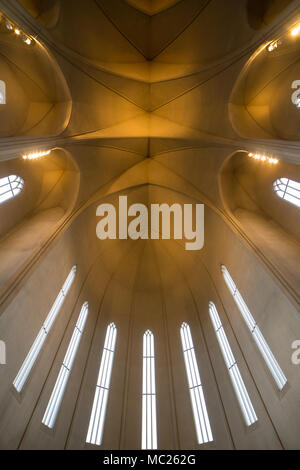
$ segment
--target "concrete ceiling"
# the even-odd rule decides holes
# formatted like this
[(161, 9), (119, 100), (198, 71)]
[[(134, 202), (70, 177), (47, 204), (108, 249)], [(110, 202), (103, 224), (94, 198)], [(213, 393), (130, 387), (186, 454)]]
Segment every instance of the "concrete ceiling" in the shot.
[[(54, 141), (68, 150), (80, 171), (80, 187), (74, 211), (121, 192), (129, 195), (138, 187), (146, 187), (147, 203), (151, 203), (155, 188), (159, 188), (163, 203), (169, 192), (177, 196), (178, 202), (187, 198), (204, 203), (225, 219), (228, 214), (220, 189), (220, 176), (225, 161), (237, 151), (261, 148), (289, 161), (300, 161), (291, 142), (299, 140), (299, 113), (290, 100), (290, 81), (298, 72), (297, 43), (289, 38), (287, 33), (299, 11), (299, 1), (258, 2), (253, 0), (188, 0), (181, 1), (87, 0), (80, 2), (69, 0), (0, 0), (0, 8), (27, 31), (35, 34), (39, 43), (22, 56), (15, 39), (3, 34), (3, 45), (0, 58), (6, 54), (4, 44), (9, 42), (11, 51), (16, 51), (12, 65), (5, 63), (19, 90), (18, 111), (14, 102), (7, 107), (11, 115), (23, 113), (19, 120), (8, 123), (2, 137), (27, 135), (23, 128), (30, 110), (39, 124), (35, 133), (51, 147), (49, 136), (55, 134)], [(45, 119), (32, 105), (35, 93), (23, 76), (26, 71), (34, 84), (41, 82), (57, 112), (52, 119)], [(261, 46), (278, 37), (285, 37), (281, 52), (270, 54)], [(279, 100), (272, 99), (278, 88), (282, 89)], [(44, 65), (51, 62), (51, 70)], [(31, 140), (23, 140), (29, 146)]]

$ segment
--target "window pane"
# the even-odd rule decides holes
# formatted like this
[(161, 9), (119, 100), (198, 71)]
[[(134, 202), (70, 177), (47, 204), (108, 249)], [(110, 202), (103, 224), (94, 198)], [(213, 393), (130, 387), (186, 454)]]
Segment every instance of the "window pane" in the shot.
[(181, 335), (182, 345), (185, 363), (188, 382), (196, 431), (198, 443), (201, 444), (213, 441), (213, 438), (210, 424), (204, 395), (194, 348), (193, 342), (189, 325), (187, 323), (183, 323), (181, 327)]
[(83, 305), (77, 322), (71, 339), (56, 382), (43, 418), (42, 423), (46, 426), (50, 428), (54, 427), (57, 415), (58, 414), (65, 390), (77, 352), (88, 314), (88, 304), (86, 301)]
[(93, 404), (86, 441), (88, 443), (100, 446), (102, 441), (108, 396), (110, 384), (116, 340), (117, 332), (115, 324), (111, 323), (107, 329), (103, 352), (99, 372)]
[(0, 80), (0, 105), (6, 104), (6, 86), (4, 81)]
[(226, 283), (252, 335), (254, 340), (268, 367), (279, 389), (282, 390), (287, 381), (285, 376), (268, 345), (259, 328), (240, 293), (236, 287), (234, 282), (225, 266), (221, 266), (222, 273)]
[(236, 396), (247, 426), (251, 425), (258, 420), (249, 396), (240, 373), (239, 369), (233, 354), (225, 332), (215, 305), (210, 301), (209, 308), (209, 313), (217, 338), (222, 354), (230, 376)]
[(156, 407), (156, 396), (155, 373), (154, 337), (152, 331), (147, 330), (143, 337), (143, 373), (142, 396), (142, 449), (157, 449), (157, 430)]
[(297, 182), (286, 178), (283, 178), (279, 179), (273, 183), (273, 188), (278, 197), (279, 197), (289, 202), (298, 207), (300, 207), (300, 182)]
[(59, 293), (43, 325), (27, 356), (22, 365), (13, 383), (14, 386), (18, 392), (21, 392), (24, 385), (27, 380), (32, 369), (46, 340), (52, 326), (64, 302), (66, 296), (74, 280), (76, 273), (76, 266), (74, 266), (70, 272), (61, 291)]
[(22, 190), (24, 185), (24, 181), (21, 177), (14, 175), (10, 175), (10, 176), (2, 178), (0, 178), (0, 204), (12, 198), (18, 194), (19, 194), (21, 190)]

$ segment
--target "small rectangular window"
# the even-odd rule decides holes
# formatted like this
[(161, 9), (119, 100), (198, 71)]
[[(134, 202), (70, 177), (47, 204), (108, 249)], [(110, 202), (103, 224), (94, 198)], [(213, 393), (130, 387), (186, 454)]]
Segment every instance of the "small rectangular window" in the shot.
[(15, 389), (19, 392), (21, 392), (24, 385), (27, 380), (32, 369), (39, 355), (49, 333), (52, 327), (63, 304), (67, 294), (74, 280), (76, 273), (76, 266), (74, 266), (69, 274), (50, 311), (30, 350), (21, 367), (13, 383)]
[(144, 335), (143, 340), (143, 373), (142, 396), (142, 449), (157, 449), (157, 429), (156, 406), (156, 395), (155, 372), (154, 338), (153, 333), (149, 330), (147, 330)]
[(86, 441), (88, 443), (100, 446), (102, 442), (105, 418), (112, 370), (117, 332), (116, 325), (112, 322), (107, 329), (103, 352), (101, 362), (94, 398), (93, 404)]
[(213, 437), (207, 410), (204, 394), (197, 362), (193, 342), (189, 325), (187, 323), (183, 323), (180, 330), (181, 335), (182, 345), (185, 363), (188, 382), (195, 424), (198, 443), (201, 444), (207, 443), (213, 441)]
[(226, 267), (221, 265), (221, 270), (226, 283), (236, 303), (239, 310), (243, 317), (264, 360), (270, 372), (274, 379), (279, 390), (282, 390), (287, 382), (286, 378), (278, 363), (268, 345), (257, 324), (247, 306), (243, 298), (237, 288)]
[(24, 180), (20, 177), (16, 175), (9, 175), (9, 176), (2, 178), (0, 178), (0, 204), (16, 196), (20, 193), (24, 186)]
[(82, 308), (76, 325), (67, 351), (56, 382), (43, 418), (42, 423), (49, 428), (53, 428), (58, 414), (63, 397), (69, 378), (79, 345), (86, 321), (88, 313), (88, 303), (86, 302)]
[(209, 308), (209, 313), (217, 338), (222, 354), (230, 376), (236, 396), (247, 426), (250, 426), (258, 420), (252, 404), (238, 367), (238, 366), (233, 354), (225, 332), (215, 305), (210, 301)]
[(0, 105), (2, 105), (6, 104), (6, 85), (4, 81), (0, 80)]

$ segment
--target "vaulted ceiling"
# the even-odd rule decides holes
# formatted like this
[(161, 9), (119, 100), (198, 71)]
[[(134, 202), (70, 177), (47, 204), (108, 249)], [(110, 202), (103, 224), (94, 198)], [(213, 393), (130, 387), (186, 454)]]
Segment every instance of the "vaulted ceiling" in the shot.
[[(150, 187), (158, 188), (163, 203), (172, 194), (179, 202), (185, 198), (204, 203), (230, 224), (231, 218), (220, 183), (220, 176), (227, 161), (238, 151), (265, 151), (289, 162), (298, 163), (298, 152), (293, 142), (299, 140), (300, 114), (290, 100), (290, 81), (298, 72), (297, 44), (287, 35), (299, 12), (299, 1), (215, 0), (87, 0), (83, 2), (68, 0), (0, 0), (0, 7), (4, 13), (37, 39), (36, 45), (23, 54), (15, 43), (16, 39), (0, 31), (0, 58), (7, 70), (7, 78), (11, 77), (19, 88), (18, 99), (7, 106), (2, 137), (7, 138), (0, 149), (0, 159), (17, 157), (20, 150), (37, 144), (42, 147), (62, 147), (70, 153), (80, 173), (80, 187), (73, 211), (122, 192), (129, 194), (138, 187), (144, 187), (147, 202), (151, 203), (154, 194)], [(279, 37), (285, 37), (281, 53), (271, 55), (264, 46)], [(282, 92), (277, 100), (272, 99), (281, 86)], [(35, 93), (38, 84), (39, 95)]]

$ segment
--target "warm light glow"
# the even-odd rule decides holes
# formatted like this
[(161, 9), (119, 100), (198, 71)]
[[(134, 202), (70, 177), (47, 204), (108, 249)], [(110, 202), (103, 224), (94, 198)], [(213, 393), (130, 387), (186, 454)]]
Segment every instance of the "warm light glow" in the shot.
[(295, 37), (296, 36), (300, 33), (300, 24), (299, 24), (291, 30), (291, 35)]
[(282, 44), (282, 41), (281, 40), (277, 40), (275, 41), (274, 41), (270, 43), (266, 46), (268, 52), (272, 52), (278, 48), (278, 46)]
[(267, 162), (271, 164), (278, 164), (279, 162), (280, 161), (276, 158), (268, 157), (265, 155), (263, 155), (250, 153), (247, 155), (251, 158), (255, 158), (253, 159), (264, 162)]
[(6, 29), (12, 32), (17, 36), (19, 36), (26, 45), (30, 45), (33, 43), (33, 39), (31, 38), (26, 34), (16, 25), (0, 13), (0, 21), (2, 21), (3, 19)]
[(8, 30), (12, 30), (13, 28), (12, 24), (8, 21), (5, 22), (6, 27)]
[(44, 151), (28, 154), (23, 155), (23, 159), (28, 160), (32, 160), (36, 159), (49, 155), (51, 152), (51, 150), (46, 150), (48, 151)]

